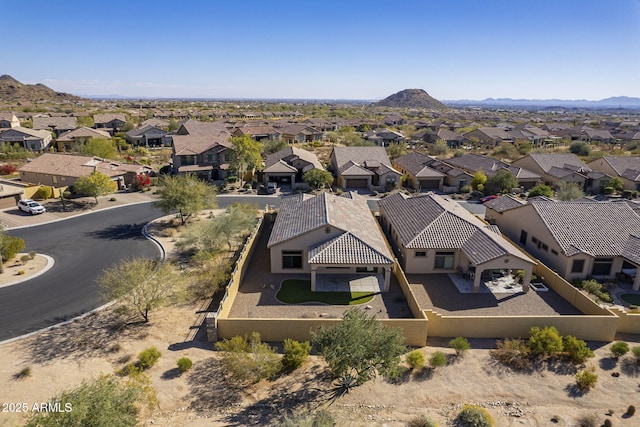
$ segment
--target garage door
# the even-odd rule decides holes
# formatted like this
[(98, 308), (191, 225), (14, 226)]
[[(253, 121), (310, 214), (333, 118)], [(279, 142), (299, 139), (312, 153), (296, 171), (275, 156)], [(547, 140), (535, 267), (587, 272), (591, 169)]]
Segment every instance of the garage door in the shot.
[(0, 209), (11, 208), (15, 208), (17, 204), (17, 198), (14, 196), (9, 196), (1, 198), (0, 199)]
[(431, 190), (438, 189), (439, 187), (439, 181), (437, 180), (421, 180), (419, 181), (421, 190)]
[(346, 182), (346, 187), (349, 188), (367, 188), (367, 179), (348, 179)]

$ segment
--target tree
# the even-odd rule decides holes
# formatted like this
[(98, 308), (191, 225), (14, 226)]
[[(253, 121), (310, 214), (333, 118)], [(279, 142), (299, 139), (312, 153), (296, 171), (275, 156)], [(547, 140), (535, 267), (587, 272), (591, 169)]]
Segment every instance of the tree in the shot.
[(254, 140), (247, 135), (236, 137), (232, 137), (231, 142), (234, 147), (234, 157), (232, 161), (232, 165), (238, 172), (241, 188), (243, 185), (244, 176), (249, 169), (253, 171), (262, 164), (262, 156), (261, 158), (262, 147), (260, 143)]
[(158, 207), (166, 214), (177, 211), (180, 216), (182, 225), (185, 225), (188, 219), (193, 215), (205, 209), (215, 207), (215, 193), (213, 188), (193, 175), (188, 174), (182, 175), (172, 176), (163, 176), (159, 183), (158, 200), (154, 203)]
[(577, 199), (583, 196), (584, 194), (582, 190), (577, 183), (573, 182), (563, 182), (565, 181), (559, 183), (556, 193), (557, 198), (562, 201), (569, 201)]
[(268, 155), (275, 153), (284, 149), (288, 147), (289, 145), (287, 142), (279, 138), (275, 139), (266, 141), (263, 145), (263, 154)]
[(542, 328), (538, 327), (532, 327), (530, 330), (530, 336), (527, 342), (527, 346), (532, 355), (540, 355), (549, 356), (563, 351), (563, 340), (557, 329), (554, 327), (546, 327)]
[(518, 187), (518, 183), (516, 178), (508, 169), (502, 169), (495, 174), (487, 179), (484, 192), (487, 194), (494, 194), (510, 192), (514, 188)]
[(404, 340), (402, 332), (399, 328), (391, 328), (377, 321), (374, 316), (369, 316), (363, 311), (353, 307), (345, 312), (341, 323), (331, 328), (322, 327), (312, 333), (312, 341), (331, 369), (336, 376), (352, 380), (359, 385), (373, 378), (376, 374), (391, 377), (397, 374), (400, 362), (400, 357), (405, 351)]
[(528, 197), (545, 196), (543, 197), (551, 198), (553, 195), (553, 190), (550, 186), (543, 184), (538, 184), (532, 188), (531, 189), (528, 193)]
[(94, 156), (107, 159), (115, 159), (117, 155), (117, 150), (116, 146), (113, 141), (105, 139), (91, 138), (84, 144), (80, 148), (80, 153), (87, 156)]
[(392, 160), (406, 154), (406, 145), (401, 143), (391, 143), (387, 148), (386, 150), (389, 157)]
[(4, 262), (13, 258), (20, 252), (25, 249), (25, 243), (24, 239), (6, 234), (4, 230), (0, 230), (0, 273), (4, 273)]
[(583, 141), (575, 141), (571, 143), (569, 147), (569, 151), (574, 154), (581, 156), (589, 156), (591, 151), (588, 143), (587, 143)]
[(117, 186), (116, 182), (112, 181), (110, 177), (103, 173), (98, 171), (94, 171), (89, 175), (79, 177), (76, 181), (73, 186), (76, 192), (82, 195), (95, 198), (96, 204), (98, 203), (98, 196), (101, 196), (115, 192), (117, 190)]
[(429, 152), (430, 154), (435, 156), (440, 155), (444, 155), (448, 153), (449, 149), (448, 145), (447, 145), (446, 141), (442, 140), (438, 140), (429, 147)]
[(484, 189), (485, 184), (487, 180), (487, 177), (482, 168), (479, 168), (474, 174), (471, 183), (471, 187), (475, 190), (479, 191), (483, 191)]
[(133, 258), (122, 262), (104, 270), (98, 280), (106, 300), (110, 301), (116, 299), (128, 310), (142, 316), (145, 322), (149, 322), (149, 313), (163, 304), (166, 299), (176, 287), (176, 281), (172, 276), (172, 269), (170, 264), (142, 258)]
[(138, 424), (139, 403), (146, 403), (150, 405), (156, 401), (155, 393), (149, 382), (148, 377), (138, 373), (134, 378), (124, 381), (112, 376), (101, 376), (94, 380), (84, 382), (75, 389), (64, 392), (50, 400), (52, 404), (57, 405), (61, 410), (38, 412), (34, 412), (26, 425), (30, 427), (77, 426), (134, 426)]
[(609, 179), (609, 181), (608, 186), (613, 188), (614, 190), (618, 192), (622, 190), (623, 190), (624, 186), (622, 179), (618, 177), (613, 177)]
[(229, 251), (232, 251), (232, 239), (244, 231), (250, 229), (257, 221), (256, 209), (252, 206), (248, 204), (242, 204), (236, 203), (227, 208), (225, 215), (218, 217), (214, 219), (218, 233), (224, 236), (228, 245)]
[(316, 169), (312, 169), (303, 174), (303, 181), (308, 184), (311, 188), (317, 190), (329, 186), (333, 183), (333, 177), (331, 173), (325, 170)]
[(471, 349), (471, 346), (467, 339), (463, 337), (457, 337), (449, 341), (449, 346), (453, 348), (454, 349), (456, 353), (456, 357), (461, 357), (467, 350)]

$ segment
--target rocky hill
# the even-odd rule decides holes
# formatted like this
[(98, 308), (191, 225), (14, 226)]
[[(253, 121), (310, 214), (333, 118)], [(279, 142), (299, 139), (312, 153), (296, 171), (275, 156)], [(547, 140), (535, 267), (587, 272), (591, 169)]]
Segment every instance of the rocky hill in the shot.
[(425, 91), (421, 89), (407, 89), (401, 91), (371, 105), (377, 107), (411, 108), (442, 109), (448, 108), (444, 104), (432, 97)]
[(81, 100), (84, 99), (73, 95), (65, 93), (57, 92), (43, 84), (23, 84), (7, 74), (0, 76), (0, 102), (15, 104), (27, 102), (46, 101), (62, 101), (66, 100), (71, 101)]

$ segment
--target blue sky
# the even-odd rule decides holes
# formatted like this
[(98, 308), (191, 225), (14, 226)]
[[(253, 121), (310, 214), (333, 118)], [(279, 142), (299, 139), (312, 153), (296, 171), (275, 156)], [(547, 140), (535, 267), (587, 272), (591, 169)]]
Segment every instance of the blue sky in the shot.
[(363, 99), (379, 99), (406, 88), (422, 88), (438, 99), (530, 98), (600, 99), (612, 96), (640, 96), (640, 0), (454, 0), (450, 1), (250, 0), (236, 1), (88, 0), (0, 0), (0, 10), (15, 12), (1, 23), (3, 52), (0, 56), (0, 74), (8, 74), (24, 83), (43, 83), (57, 90), (82, 95), (108, 95), (160, 97)]

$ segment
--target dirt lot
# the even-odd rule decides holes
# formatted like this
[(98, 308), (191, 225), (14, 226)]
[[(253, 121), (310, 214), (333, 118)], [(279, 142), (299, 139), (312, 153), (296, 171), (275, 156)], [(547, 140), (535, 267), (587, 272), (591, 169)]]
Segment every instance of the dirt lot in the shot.
[[(135, 358), (140, 351), (152, 345), (160, 349), (162, 356), (158, 364), (148, 371), (159, 400), (159, 406), (143, 412), (142, 425), (179, 426), (239, 426), (275, 424), (283, 414), (304, 408), (327, 408), (335, 417), (339, 426), (402, 426), (416, 414), (424, 414), (448, 426), (463, 403), (473, 402), (486, 407), (496, 420), (496, 426), (577, 426), (580, 417), (593, 414), (601, 424), (608, 416), (616, 426), (637, 426), (639, 416), (623, 418), (627, 405), (640, 405), (640, 368), (628, 357), (617, 362), (609, 358), (609, 344), (590, 343), (597, 356), (587, 363), (595, 367), (599, 382), (592, 391), (582, 395), (575, 388), (574, 369), (559, 365), (541, 365), (529, 373), (515, 373), (494, 363), (488, 353), (495, 345), (494, 340), (471, 340), (472, 348), (462, 359), (435, 370), (407, 376), (393, 384), (380, 379), (368, 383), (341, 397), (333, 397), (331, 378), (322, 360), (314, 355), (299, 371), (247, 388), (240, 388), (226, 380), (216, 353), (196, 327), (202, 322), (201, 304), (183, 304), (164, 308), (152, 314), (150, 323), (119, 329), (114, 327), (115, 313), (109, 309), (68, 325), (25, 339), (0, 346), (0, 398), (4, 411), (0, 413), (0, 427), (24, 424), (24, 414), (7, 412), (9, 403), (25, 403), (29, 407), (101, 374), (110, 374)], [(421, 349), (428, 355), (438, 350), (453, 355), (445, 340), (431, 339), (428, 347)], [(182, 375), (177, 374), (176, 361), (184, 355), (194, 360), (194, 368)], [(640, 345), (640, 336), (621, 337), (632, 345)], [(18, 380), (15, 374), (30, 366), (31, 374)], [(167, 237), (166, 244), (171, 247), (173, 238)], [(615, 412), (612, 417), (605, 414), (610, 408)]]

